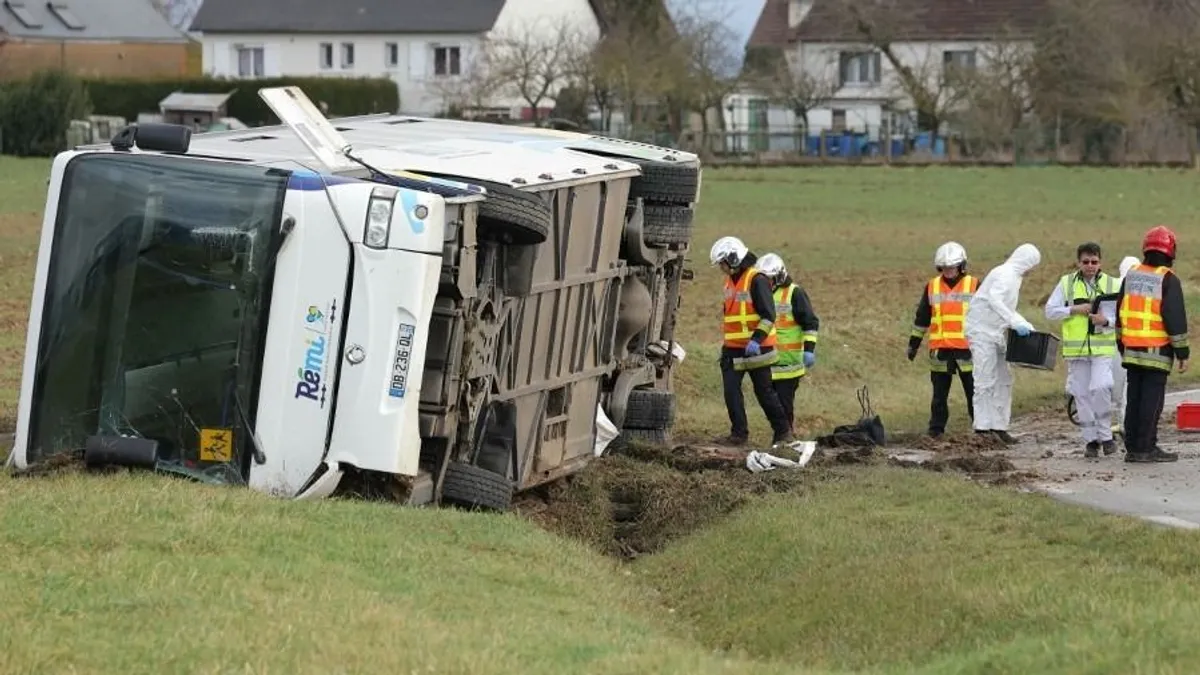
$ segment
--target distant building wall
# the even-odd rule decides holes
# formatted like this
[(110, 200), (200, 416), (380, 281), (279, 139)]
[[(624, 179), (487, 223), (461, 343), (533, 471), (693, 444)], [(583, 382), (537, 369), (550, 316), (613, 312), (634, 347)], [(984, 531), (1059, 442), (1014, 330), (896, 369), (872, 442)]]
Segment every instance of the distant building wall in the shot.
[(18, 79), (40, 70), (63, 69), (78, 75), (88, 77), (120, 77), (143, 78), (183, 76), (199, 71), (199, 46), (186, 43), (131, 43), (67, 41), (10, 41), (0, 44), (0, 79)]

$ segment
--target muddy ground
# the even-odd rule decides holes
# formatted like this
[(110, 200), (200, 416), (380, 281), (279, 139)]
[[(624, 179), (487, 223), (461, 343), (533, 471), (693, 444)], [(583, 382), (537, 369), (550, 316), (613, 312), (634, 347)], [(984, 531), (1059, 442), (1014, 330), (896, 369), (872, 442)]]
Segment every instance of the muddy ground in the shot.
[(1015, 419), (1010, 431), (1021, 442), (1012, 446), (968, 432), (935, 440), (923, 437), (891, 438), (887, 447), (871, 449), (821, 449), (803, 469), (780, 468), (764, 473), (750, 473), (745, 464), (746, 450), (683, 442), (659, 448), (615, 443), (610, 452), (578, 475), (519, 496), (515, 510), (554, 532), (582, 540), (605, 554), (627, 559), (656, 552), (672, 540), (712, 523), (762, 494), (777, 492), (802, 492), (823, 481), (846, 476), (832, 468), (855, 464), (892, 464), (922, 470), (959, 473), (981, 483), (1026, 491), (1039, 491), (1070, 501), (1168, 524), (1200, 527), (1200, 441), (1200, 436), (1176, 431), (1173, 403), (1168, 405), (1160, 425), (1160, 445), (1181, 455), (1179, 463), (1158, 465), (1126, 464), (1119, 439), (1116, 454), (1086, 459), (1078, 428), (1071, 423), (1062, 407)]
[[(1006, 458), (1001, 442), (969, 436), (944, 440), (915, 439), (914, 443), (884, 448), (819, 448), (806, 466), (753, 473), (746, 466), (746, 454), (756, 448), (734, 449), (700, 443), (679, 442), (665, 448), (615, 442), (608, 454), (578, 474), (519, 496), (514, 510), (557, 534), (582, 540), (600, 552), (627, 560), (659, 551), (670, 541), (709, 525), (761, 495), (785, 492), (798, 494), (824, 481), (846, 479), (846, 472), (835, 470), (860, 465), (894, 464), (927, 470), (956, 472), (990, 484), (1018, 484), (1034, 476), (1020, 470)], [(796, 453), (772, 449), (774, 455), (795, 460)]]

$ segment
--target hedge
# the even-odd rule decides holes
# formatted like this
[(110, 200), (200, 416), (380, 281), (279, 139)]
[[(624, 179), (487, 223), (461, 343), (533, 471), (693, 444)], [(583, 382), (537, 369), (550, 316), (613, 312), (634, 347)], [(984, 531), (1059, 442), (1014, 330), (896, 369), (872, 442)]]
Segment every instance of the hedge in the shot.
[(139, 113), (159, 113), (159, 102), (174, 92), (199, 93), (223, 93), (234, 91), (227, 103), (227, 114), (251, 126), (278, 124), (278, 120), (258, 95), (258, 90), (266, 87), (299, 86), (315, 104), (325, 103), (328, 107), (327, 116), (341, 116), (398, 111), (400, 102), (396, 82), (386, 78), (344, 78), (292, 77), (246, 80), (203, 77), (159, 80), (134, 79), (84, 78), (83, 83), (93, 104), (94, 114), (120, 116), (135, 122)]
[(298, 85), (315, 104), (326, 103), (330, 117), (398, 111), (399, 107), (398, 87), (387, 78), (283, 78), (244, 80), (205, 77), (155, 80), (134, 79), (80, 78), (62, 71), (50, 70), (35, 74), (28, 79), (0, 82), (0, 153), (22, 155), (51, 155), (67, 147), (67, 130), (71, 120), (85, 118), (89, 114), (121, 116), (132, 122), (141, 113), (159, 113), (159, 101), (176, 91), (191, 93), (233, 93), (227, 103), (227, 114), (251, 126), (278, 124), (278, 120), (258, 95), (259, 88)]
[(92, 108), (87, 91), (75, 77), (60, 71), (44, 71), (24, 80), (4, 83), (0, 88), (0, 153), (22, 156), (47, 156), (55, 154), (67, 146), (67, 130), (72, 119), (86, 118)]

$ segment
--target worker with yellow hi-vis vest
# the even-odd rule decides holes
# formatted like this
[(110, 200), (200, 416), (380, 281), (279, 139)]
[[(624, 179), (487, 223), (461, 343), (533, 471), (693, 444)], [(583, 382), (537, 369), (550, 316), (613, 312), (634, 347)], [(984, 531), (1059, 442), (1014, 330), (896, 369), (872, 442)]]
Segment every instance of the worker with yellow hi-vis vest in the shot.
[(1114, 386), (1113, 357), (1117, 350), (1115, 297), (1119, 290), (1119, 281), (1101, 270), (1101, 247), (1096, 242), (1087, 242), (1077, 246), (1077, 269), (1061, 277), (1044, 306), (1044, 314), (1047, 319), (1062, 322), (1061, 353), (1067, 365), (1066, 391), (1074, 398), (1086, 457), (1098, 457), (1100, 449), (1107, 455), (1115, 453), (1111, 418)]
[(818, 338), (819, 321), (806, 291), (794, 281), (780, 256), (774, 253), (766, 253), (758, 261), (756, 265), (760, 273), (771, 279), (776, 307), (776, 348), (779, 353), (778, 359), (772, 367), (772, 384), (778, 395), (790, 428), (794, 434), (794, 401), (800, 381), (815, 363), (815, 350)]

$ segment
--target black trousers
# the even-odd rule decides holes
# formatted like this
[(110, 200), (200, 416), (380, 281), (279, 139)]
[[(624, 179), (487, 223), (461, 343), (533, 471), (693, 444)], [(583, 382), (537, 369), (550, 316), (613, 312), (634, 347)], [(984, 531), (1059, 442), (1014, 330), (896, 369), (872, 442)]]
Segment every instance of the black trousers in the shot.
[(788, 426), (790, 430), (794, 428), (794, 402), (798, 387), (803, 377), (794, 377), (785, 379), (773, 380), (772, 383), (783, 410), (784, 417), (787, 421)]
[(1127, 406), (1124, 422), (1124, 442), (1127, 453), (1145, 453), (1153, 451), (1157, 444), (1158, 436), (1158, 426), (1164, 406), (1166, 390), (1169, 372), (1160, 370), (1128, 366), (1127, 371)]
[(723, 354), (720, 361), (725, 401), (731, 425), (731, 436), (738, 438), (748, 438), (749, 432), (742, 386), (743, 377), (749, 375), (756, 399), (766, 416), (777, 439), (789, 432), (790, 428), (778, 395), (772, 384), (770, 366), (756, 368), (746, 371), (734, 370), (731, 354)]
[(949, 417), (949, 409), (948, 400), (956, 370), (960, 378), (962, 387), (966, 400), (968, 416), (973, 420), (973, 399), (974, 385), (972, 372), (966, 372), (956, 369), (952, 363), (948, 372), (931, 372), (930, 377), (933, 390), (930, 408), (930, 418), (928, 428), (930, 433), (944, 433)]

